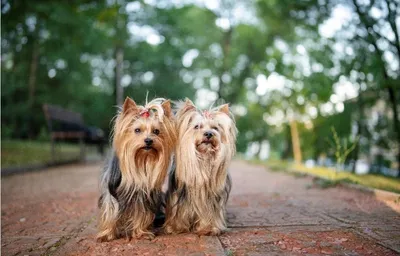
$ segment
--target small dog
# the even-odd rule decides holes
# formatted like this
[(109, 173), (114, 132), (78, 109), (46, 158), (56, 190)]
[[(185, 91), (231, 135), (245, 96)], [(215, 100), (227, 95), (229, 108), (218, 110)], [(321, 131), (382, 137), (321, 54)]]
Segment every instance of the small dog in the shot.
[(236, 151), (235, 143), (237, 131), (234, 120), (229, 110), (228, 104), (222, 105), (209, 111), (200, 112), (188, 98), (177, 111), (176, 118), (178, 133), (178, 139), (176, 153), (176, 169), (171, 171), (166, 206), (166, 218), (164, 226), (165, 233), (180, 233), (193, 231), (200, 235), (217, 235), (226, 229), (225, 210), (231, 188), (231, 180), (227, 170), (231, 160)]
[(113, 133), (113, 155), (109, 165), (105, 169), (101, 183), (101, 195), (99, 201), (100, 214), (99, 221), (99, 232), (97, 236), (99, 241), (109, 241), (124, 236), (131, 238), (145, 237), (150, 239), (154, 237), (151, 228), (156, 213), (160, 208), (162, 197), (162, 187), (168, 171), (172, 164), (172, 156), (176, 143), (176, 131), (172, 113), (170, 100), (156, 99), (143, 106), (138, 106), (129, 96), (125, 101), (121, 111), (116, 117)]

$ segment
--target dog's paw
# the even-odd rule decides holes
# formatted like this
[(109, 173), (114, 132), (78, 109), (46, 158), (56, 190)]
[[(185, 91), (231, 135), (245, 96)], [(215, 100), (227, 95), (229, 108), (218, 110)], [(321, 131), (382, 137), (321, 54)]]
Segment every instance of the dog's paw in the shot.
[(222, 230), (218, 228), (213, 227), (210, 232), (210, 235), (213, 236), (217, 236), (221, 234), (222, 232)]
[(144, 234), (139, 237), (139, 239), (152, 240), (156, 237), (155, 236), (153, 233), (147, 233), (149, 234)]
[(164, 227), (163, 228), (163, 232), (166, 234), (173, 234), (174, 232), (173, 228), (171, 228), (173, 227), (169, 225)]
[(108, 242), (114, 240), (116, 237), (114, 235), (110, 234), (103, 234), (105, 235), (100, 234), (96, 236), (96, 241), (101, 243), (102, 242)]
[(167, 225), (169, 226), (165, 226), (163, 229), (164, 234), (175, 234), (188, 233), (190, 232), (189, 228), (182, 226), (178, 226)]
[(217, 236), (221, 234), (223, 232), (218, 228), (214, 227), (212, 228), (207, 228), (195, 230), (195, 233), (200, 236)]
[(136, 238), (137, 239), (153, 240), (155, 238), (155, 234), (151, 232), (133, 232), (132, 237)]

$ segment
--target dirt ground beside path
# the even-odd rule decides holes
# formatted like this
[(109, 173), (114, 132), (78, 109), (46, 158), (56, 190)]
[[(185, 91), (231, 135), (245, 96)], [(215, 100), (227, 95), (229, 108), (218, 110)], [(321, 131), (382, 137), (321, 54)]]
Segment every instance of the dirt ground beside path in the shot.
[(98, 186), (98, 179), (101, 168), (101, 164), (71, 165), (49, 169), (43, 171), (12, 176), (2, 178), (2, 234), (1, 247), (2, 255), (302, 255), (400, 255), (400, 204), (396, 202), (377, 197), (373, 194), (343, 187), (324, 189), (313, 187), (312, 178), (291, 176), (284, 173), (266, 171), (263, 167), (255, 166), (239, 161), (233, 161), (230, 170), (233, 180), (233, 188), (229, 202), (228, 211), (229, 230), (220, 237), (197, 236), (193, 234), (171, 235), (159, 235), (153, 241), (141, 240), (126, 241), (122, 239), (106, 243), (99, 243), (95, 241)]

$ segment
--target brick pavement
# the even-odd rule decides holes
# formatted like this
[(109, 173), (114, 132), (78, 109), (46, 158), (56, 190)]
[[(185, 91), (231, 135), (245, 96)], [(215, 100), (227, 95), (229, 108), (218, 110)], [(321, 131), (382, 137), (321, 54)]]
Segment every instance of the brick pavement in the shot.
[(101, 168), (100, 164), (64, 166), (43, 171), (6, 177), (2, 178), (2, 236), (1, 245), (2, 255), (302, 255), (398, 255), (400, 251), (400, 203), (375, 197), (373, 194), (343, 187), (324, 189), (313, 187), (311, 178), (290, 176), (284, 173), (268, 172), (262, 167), (249, 165), (239, 161), (234, 161), (230, 169), (233, 179), (233, 188), (228, 209), (229, 231), (219, 237), (208, 237), (186, 234), (172, 236), (159, 234), (153, 241), (141, 240), (129, 241), (122, 239), (107, 243), (97, 243), (94, 238), (96, 230), (96, 207), (98, 179)]

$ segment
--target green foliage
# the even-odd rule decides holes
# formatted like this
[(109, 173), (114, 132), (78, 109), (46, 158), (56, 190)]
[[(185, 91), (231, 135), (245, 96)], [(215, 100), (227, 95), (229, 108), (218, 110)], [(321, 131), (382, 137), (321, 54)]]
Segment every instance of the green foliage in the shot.
[[(130, 46), (126, 23), (119, 31), (114, 29), (115, 22), (127, 23), (129, 18), (124, 11), (126, 3), (109, 5), (96, 1), (78, 1), (71, 3), (36, 1), (35, 4), (7, 2), (9, 9), (3, 13), (3, 17), (7, 22), (2, 23), (2, 45), (4, 60), (7, 65), (2, 65), (2, 138), (29, 138), (43, 139), (46, 135), (42, 132), (47, 129), (42, 109), (44, 103), (56, 104), (68, 109), (82, 113), (86, 124), (100, 127), (109, 132), (111, 119), (116, 114), (113, 74), (113, 53), (115, 44), (125, 44), (125, 63), (124, 74), (134, 74), (132, 84), (125, 89), (125, 94), (133, 97), (139, 102), (143, 102), (147, 92), (152, 96), (179, 99), (185, 97), (193, 97), (194, 88), (182, 82), (178, 70), (182, 69), (181, 57), (188, 48), (168, 43), (152, 46), (142, 41)], [(160, 14), (166, 19), (159, 29), (161, 33), (165, 31), (165, 37), (178, 37), (180, 32), (185, 29), (190, 33), (188, 25), (176, 11), (187, 13), (174, 9), (170, 10), (151, 7), (153, 19)], [(154, 78), (149, 85), (141, 82), (140, 77), (147, 71), (153, 71)], [(33, 88), (33, 104), (29, 105), (30, 81), (35, 76)], [(101, 83), (96, 86), (91, 83), (94, 77), (101, 78)], [(34, 60), (34, 47), (37, 47), (38, 59)], [(186, 28), (174, 27), (179, 22)], [(32, 65), (36, 65), (36, 72), (32, 74)]]
[[(2, 167), (6, 168), (8, 167), (12, 167), (31, 166), (41, 164), (47, 164), (51, 162), (51, 146), (50, 142), (27, 141), (9, 140), (3, 140), (1, 144), (1, 159)], [(57, 153), (56, 157), (58, 157), (57, 161), (61, 161), (74, 160), (79, 159), (80, 154), (80, 150), (79, 145), (74, 145), (63, 143), (57, 143), (57, 148), (56, 146)]]
[(400, 181), (396, 178), (391, 177), (387, 177), (380, 175), (375, 174), (357, 175), (353, 173), (345, 172), (341, 172), (337, 173), (334, 169), (323, 167), (317, 167), (309, 168), (303, 165), (298, 165), (285, 161), (269, 161), (263, 162), (259, 161), (255, 164), (262, 164), (266, 166), (269, 171), (271, 167), (276, 171), (286, 172), (290, 174), (300, 174), (309, 176), (314, 177), (313, 185), (322, 188), (327, 188), (338, 185), (343, 183), (352, 184), (356, 184), (367, 187), (371, 188), (375, 188), (392, 192), (399, 193), (400, 191)]
[[(124, 96), (130, 96), (140, 103), (144, 103), (147, 92), (151, 97), (163, 97), (175, 100), (187, 97), (196, 100), (201, 92), (207, 92), (206, 105), (229, 101), (235, 113), (239, 131), (237, 149), (241, 152), (247, 152), (249, 145), (269, 142), (272, 156), (289, 159), (292, 153), (291, 138), (287, 123), (294, 118), (298, 124), (303, 158), (317, 158), (321, 153), (334, 157), (335, 151), (327, 145), (325, 138), (331, 137), (330, 127), (334, 126), (339, 138), (350, 138), (355, 122), (361, 130), (359, 147), (345, 157), (354, 159), (359, 154), (368, 154), (372, 144), (392, 152), (396, 146), (392, 139), (400, 132), (394, 129), (397, 121), (388, 115), (380, 115), (378, 123), (366, 125), (364, 113), (382, 99), (386, 102), (399, 100), (388, 95), (388, 87), (398, 88), (399, 78), (383, 56), (383, 52), (374, 46), (379, 39), (388, 45), (387, 50), (396, 60), (400, 55), (395, 41), (382, 38), (376, 29), (371, 28), (371, 21), (378, 27), (385, 26), (389, 30), (393, 18), (388, 16), (375, 21), (368, 10), (373, 8), (384, 9), (384, 0), (367, 3), (358, 0), (347, 2), (311, 0), (303, 1), (282, 0), (222, 1), (218, 8), (210, 9), (194, 1), (183, 4), (172, 1), (98, 1), (92, 0), (68, 1), (6, 1), (2, 2), (2, 35), (2, 93), (1, 98), (2, 138), (28, 138), (45, 141), (48, 136), (42, 108), (43, 103), (51, 103), (82, 113), (86, 124), (100, 127), (109, 133), (111, 126), (110, 121), (116, 112), (116, 49), (122, 49), (124, 57), (122, 68)], [(344, 111), (321, 112), (321, 106), (331, 101), (331, 96), (335, 92), (334, 83), (347, 81), (358, 86), (358, 92), (364, 98), (344, 102)], [(351, 17), (334, 36), (326, 37), (321, 35), (321, 27), (339, 4), (351, 10)], [(184, 63), (183, 59), (189, 51), (197, 53), (190, 62)], [(237, 17), (238, 10), (245, 12), (254, 18), (241, 19)], [(349, 36), (349, 31), (356, 31), (358, 36)], [(316, 111), (315, 116), (309, 113), (310, 107)], [(360, 5), (358, 13), (355, 8), (354, 3)], [(158, 42), (151, 41), (150, 33)]]
[(234, 256), (234, 251), (233, 251), (229, 249), (225, 249), (225, 255), (228, 256)]
[(347, 139), (339, 138), (339, 137), (334, 127), (331, 127), (332, 132), (333, 136), (333, 142), (332, 142), (328, 140), (334, 148), (335, 151), (335, 155), (337, 164), (336, 171), (342, 170), (343, 168), (343, 164), (345, 163), (346, 159), (350, 153), (354, 150), (359, 140), (359, 137), (356, 137), (352, 144), (353, 145), (349, 145), (348, 146), (349, 142)]
[(332, 132), (331, 127), (335, 127), (336, 132), (340, 138), (348, 138), (351, 133), (351, 129), (353, 114), (355, 110), (355, 106), (350, 104), (345, 104), (345, 110), (341, 113), (335, 114), (328, 116), (320, 116), (316, 119), (314, 123), (314, 127), (309, 133), (305, 135), (305, 139), (301, 143), (306, 143), (304, 147), (307, 147), (307, 142), (314, 141), (314, 158), (317, 159), (321, 154), (325, 154), (331, 157), (334, 157), (334, 149), (327, 142), (327, 138), (332, 138)]
[[(238, 151), (244, 151), (247, 149), (248, 141), (258, 142), (262, 142), (266, 138), (268, 137), (268, 126), (266, 126), (263, 120), (263, 115), (265, 111), (265, 108), (258, 104), (250, 104), (247, 109), (248, 113), (245, 115), (237, 118), (236, 123), (237, 121), (237, 127), (239, 131), (243, 131), (239, 134), (238, 141)], [(251, 126), (251, 130), (247, 129)]]

